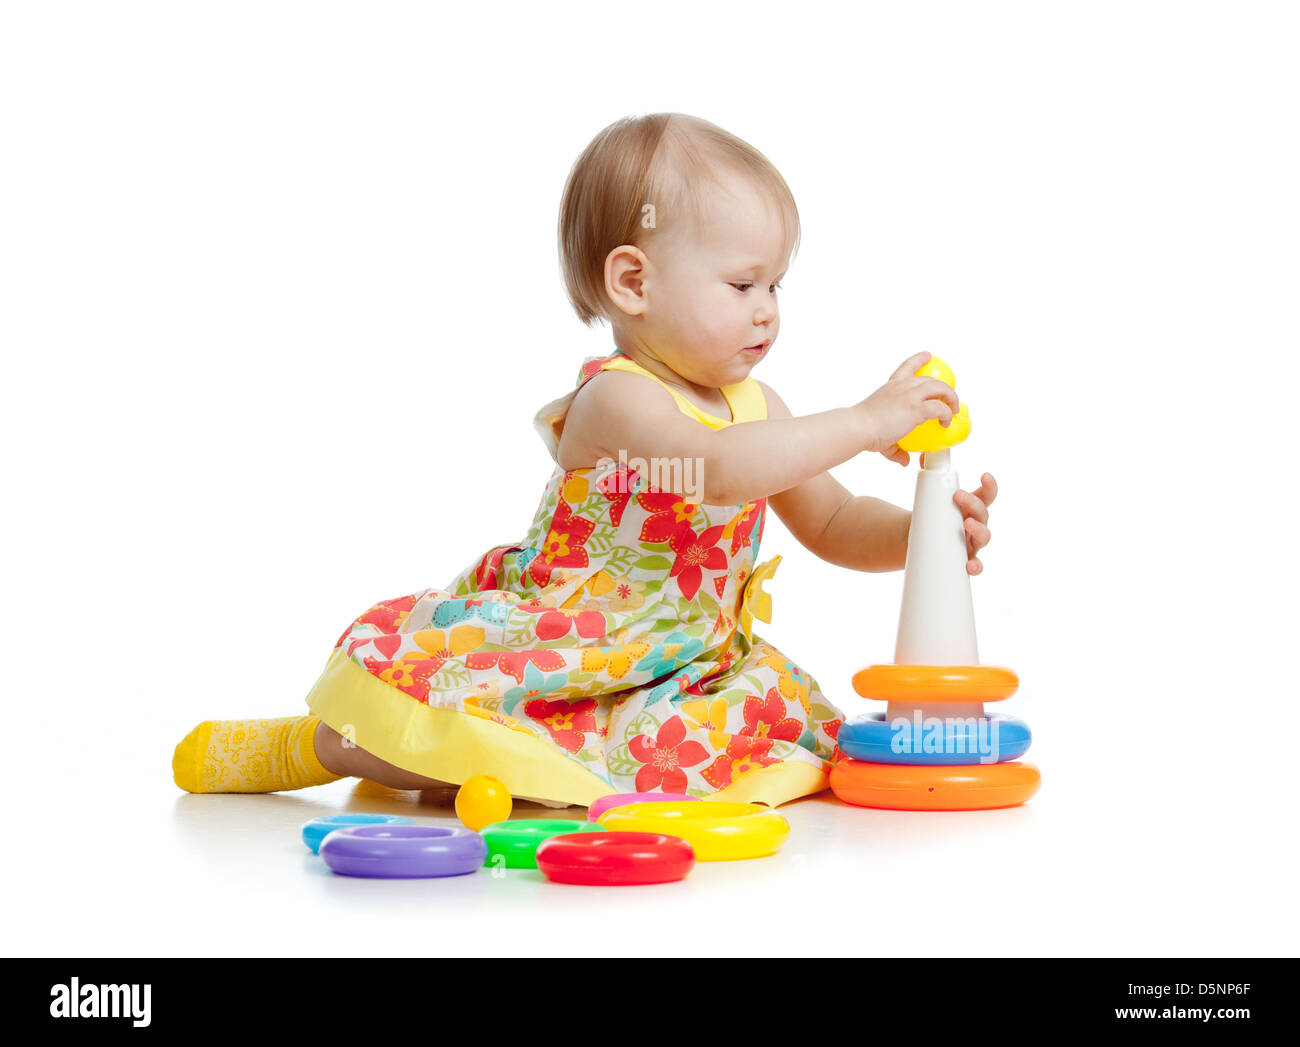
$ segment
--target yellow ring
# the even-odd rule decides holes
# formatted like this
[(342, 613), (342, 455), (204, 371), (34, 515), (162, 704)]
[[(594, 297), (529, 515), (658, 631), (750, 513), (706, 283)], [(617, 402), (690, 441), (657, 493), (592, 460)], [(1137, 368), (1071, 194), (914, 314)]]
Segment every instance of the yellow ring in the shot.
[(859, 695), (876, 700), (922, 702), (990, 702), (1003, 700), (1012, 696), (1018, 688), (1018, 675), (1009, 668), (989, 665), (959, 666), (877, 664), (859, 670), (853, 677), (853, 687)]
[(688, 802), (672, 801), (631, 804), (612, 808), (602, 814), (597, 822), (611, 831), (647, 832), (674, 836), (691, 843), (697, 861), (720, 861), (756, 858), (776, 853), (789, 835), (789, 824), (782, 816), (761, 805), (702, 800)]
[(1037, 793), (1041, 783), (1041, 775), (1036, 765), (1017, 761), (987, 764), (952, 765), (880, 764), (843, 757), (830, 770), (830, 787), (837, 797), (851, 805), (892, 810), (971, 810), (1000, 808), (1020, 805)]

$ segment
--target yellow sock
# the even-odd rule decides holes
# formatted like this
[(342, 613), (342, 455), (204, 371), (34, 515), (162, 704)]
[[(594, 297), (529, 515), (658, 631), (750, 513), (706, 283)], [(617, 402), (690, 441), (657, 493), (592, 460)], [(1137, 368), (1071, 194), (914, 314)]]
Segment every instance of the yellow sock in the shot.
[(333, 782), (341, 777), (327, 770), (316, 757), (313, 738), (320, 719), (305, 715), (278, 719), (205, 721), (192, 730), (176, 747), (173, 759), (174, 780), (179, 787), (191, 793), (257, 793), (296, 789)]

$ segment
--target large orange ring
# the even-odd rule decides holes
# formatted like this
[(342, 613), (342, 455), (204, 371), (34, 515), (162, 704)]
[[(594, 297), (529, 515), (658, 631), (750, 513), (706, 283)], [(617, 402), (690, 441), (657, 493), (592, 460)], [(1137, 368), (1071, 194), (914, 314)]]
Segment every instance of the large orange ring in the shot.
[(934, 702), (991, 702), (1007, 699), (1015, 693), (1019, 683), (1017, 674), (1009, 668), (989, 665), (955, 666), (877, 664), (859, 670), (852, 679), (855, 691), (863, 697), (889, 701)]
[(829, 778), (832, 791), (844, 802), (858, 806), (895, 810), (975, 810), (1016, 806), (1030, 799), (1040, 789), (1041, 774), (1034, 764), (1015, 761), (1000, 763), (963, 765), (878, 764), (842, 757), (831, 769)]

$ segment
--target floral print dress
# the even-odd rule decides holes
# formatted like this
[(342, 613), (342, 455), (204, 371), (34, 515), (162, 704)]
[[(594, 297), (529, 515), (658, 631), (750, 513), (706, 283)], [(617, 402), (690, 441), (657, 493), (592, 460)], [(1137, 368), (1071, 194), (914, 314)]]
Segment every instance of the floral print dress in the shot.
[[(658, 489), (624, 460), (586, 468), (553, 470), (527, 534), (516, 544), (491, 548), (443, 587), (379, 601), (346, 627), (307, 701), (313, 712), (355, 744), (404, 769), (456, 785), (475, 774), (493, 774), (516, 795), (582, 805), (614, 792), (660, 791), (775, 805), (825, 788), (841, 716), (806, 669), (754, 633), (754, 618), (771, 621), (771, 598), (762, 588), (782, 558), (756, 565), (767, 510), (766, 499), (730, 506), (699, 504)], [(580, 386), (603, 369), (627, 370), (660, 380), (617, 351), (584, 361), (573, 390), (540, 410), (534, 423), (555, 458), (564, 414)], [(712, 428), (767, 417), (762, 389), (752, 377), (721, 390), (732, 409), (732, 420), (708, 415), (664, 383), (683, 411)]]

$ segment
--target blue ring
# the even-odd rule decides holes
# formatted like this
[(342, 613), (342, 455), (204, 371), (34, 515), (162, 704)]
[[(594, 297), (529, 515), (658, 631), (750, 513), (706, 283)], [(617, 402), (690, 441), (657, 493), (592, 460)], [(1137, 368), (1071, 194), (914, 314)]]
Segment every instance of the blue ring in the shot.
[[(1002, 714), (987, 714), (975, 723), (969, 718), (954, 717), (950, 722), (940, 717), (925, 717), (918, 735), (913, 720), (909, 718), (898, 728), (885, 720), (886, 714), (880, 713), (843, 723), (836, 741), (843, 752), (854, 759), (873, 763), (951, 766), (1006, 762), (1017, 759), (1027, 751), (1031, 742), (1031, 732), (1024, 721)], [(943, 722), (942, 732), (935, 723), (936, 719)], [(996, 735), (991, 728), (996, 723)]]
[(315, 818), (308, 821), (302, 826), (302, 839), (304, 843), (313, 854), (318, 854), (321, 842), (327, 834), (335, 829), (350, 826), (378, 824), (411, 824), (411, 819), (400, 816), (364, 814), (339, 814)]

